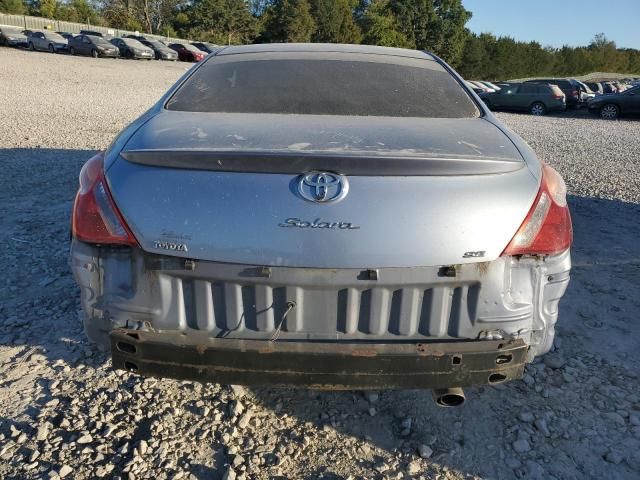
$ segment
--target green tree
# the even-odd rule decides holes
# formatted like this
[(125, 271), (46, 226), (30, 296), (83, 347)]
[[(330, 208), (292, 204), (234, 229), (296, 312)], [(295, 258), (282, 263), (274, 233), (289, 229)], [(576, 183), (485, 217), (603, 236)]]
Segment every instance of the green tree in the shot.
[(592, 59), (595, 65), (598, 65), (598, 70), (603, 71), (614, 71), (617, 67), (617, 60), (618, 54), (615, 42), (608, 40), (604, 33), (599, 33), (594, 36), (594, 38), (588, 47)]
[(104, 4), (102, 12), (106, 22), (110, 26), (115, 28), (136, 31), (142, 31), (143, 27), (138, 17), (137, 7), (133, 0), (106, 0)]
[(265, 11), (266, 18), (264, 25), (265, 31), (263, 32), (262, 39), (268, 42), (310, 42), (316, 27), (313, 16), (311, 15), (310, 6), (307, 0), (276, 0), (272, 6)]
[(461, 55), (468, 33), (465, 27), (466, 23), (471, 19), (471, 12), (467, 11), (463, 6), (461, 0), (434, 0), (434, 15), (431, 17), (426, 34), (426, 47), (441, 57), (454, 66), (456, 66)]
[(465, 43), (458, 70), (466, 79), (506, 80), (543, 76), (565, 77), (577, 76), (593, 72), (627, 73), (636, 75), (640, 73), (640, 50), (619, 49), (602, 34), (598, 34), (588, 46), (572, 47), (566, 45), (561, 48), (544, 47), (536, 42), (520, 42), (508, 37), (497, 38), (490, 34), (485, 33), (478, 35), (470, 35)]
[(11, 14), (23, 14), (27, 11), (22, 0), (0, 0), (0, 12)]
[(74, 9), (78, 22), (85, 23), (85, 22), (90, 24), (95, 25), (99, 24), (99, 18), (96, 10), (85, 0), (72, 0), (69, 5)]
[(373, 45), (377, 45), (407, 48), (415, 48), (415, 43), (402, 32), (397, 18), (391, 10), (389, 0), (374, 0), (364, 12), (360, 21), (363, 26), (364, 35), (363, 38), (363, 43)]
[(547, 76), (552, 74), (554, 59), (554, 50), (549, 48), (544, 48), (537, 42), (529, 42), (524, 48), (522, 56), (527, 59), (525, 67), (526, 72), (524, 76)]
[(399, 27), (404, 35), (419, 49), (427, 49), (427, 34), (430, 22), (432, 21), (435, 14), (433, 0), (389, 0), (389, 7), (391, 11), (396, 17)]
[(408, 39), (412, 40), (417, 49), (431, 51), (450, 63), (455, 65), (460, 58), (467, 36), (465, 25), (471, 17), (471, 13), (463, 7), (461, 0), (390, 0), (391, 9), (397, 18), (402, 32)]
[(52, 19), (55, 18), (57, 6), (57, 0), (41, 0), (39, 7), (39, 14), (40, 16)]
[(462, 56), (457, 69), (462, 76), (469, 79), (483, 78), (487, 78), (486, 71), (488, 55), (486, 48), (485, 42), (481, 40), (476, 34), (470, 34), (467, 39), (464, 46)]
[(315, 22), (316, 29), (312, 37), (312, 42), (343, 43), (360, 43), (362, 36), (360, 29), (354, 20), (353, 13), (356, 3), (352, 0), (310, 0), (311, 12)]
[(151, 33), (161, 33), (166, 23), (167, 25), (173, 17), (175, 11), (181, 0), (135, 0), (137, 16), (137, 19), (144, 24), (144, 31)]
[[(240, 43), (249, 43), (254, 40), (257, 32), (257, 20), (251, 15), (248, 4), (242, 0), (195, 0), (183, 10), (189, 20), (188, 26), (179, 29), (180, 34), (208, 41), (225, 44)], [(176, 22), (177, 27), (181, 26)]]

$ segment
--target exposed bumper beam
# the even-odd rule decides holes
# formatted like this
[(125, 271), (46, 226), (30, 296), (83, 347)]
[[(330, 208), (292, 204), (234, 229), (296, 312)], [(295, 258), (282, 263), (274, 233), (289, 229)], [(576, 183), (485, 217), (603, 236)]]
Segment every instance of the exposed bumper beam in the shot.
[(506, 341), (462, 341), (434, 343), (388, 343), (384, 344), (321, 342), (264, 341), (211, 338), (203, 334), (186, 335), (179, 332), (154, 332), (126, 329), (115, 329), (110, 335), (114, 368), (132, 371), (143, 375), (228, 384), (247, 384), (296, 385), (319, 388), (343, 389), (442, 388), (501, 383), (522, 377), (528, 347), (521, 339)]

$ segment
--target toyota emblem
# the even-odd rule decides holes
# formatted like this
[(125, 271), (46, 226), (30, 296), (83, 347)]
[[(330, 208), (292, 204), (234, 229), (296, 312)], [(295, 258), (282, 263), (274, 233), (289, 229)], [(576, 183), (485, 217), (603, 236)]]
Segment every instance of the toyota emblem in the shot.
[(308, 201), (318, 203), (327, 203), (339, 201), (347, 195), (349, 188), (347, 177), (338, 174), (327, 172), (311, 172), (302, 175), (298, 178), (297, 185), (298, 192), (301, 197)]

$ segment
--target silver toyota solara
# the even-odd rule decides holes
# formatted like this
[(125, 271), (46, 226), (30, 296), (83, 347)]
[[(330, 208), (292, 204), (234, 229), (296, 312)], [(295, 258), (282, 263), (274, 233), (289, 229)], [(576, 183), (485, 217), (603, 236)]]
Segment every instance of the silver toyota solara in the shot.
[(111, 350), (114, 367), (148, 375), (237, 384), (293, 384), (321, 388), (432, 388), (440, 404), (453, 406), (463, 401), (461, 386), (495, 384), (522, 377), (524, 365), (551, 348), (560, 300), (569, 282), (572, 229), (564, 182), (555, 170), (540, 161), (523, 140), (501, 124), (449, 66), (431, 54), (410, 50), (354, 45), (283, 44), (224, 47), (187, 72), (153, 107), (123, 131), (106, 150), (84, 164), (73, 210), (71, 264), (81, 295), (88, 338)]

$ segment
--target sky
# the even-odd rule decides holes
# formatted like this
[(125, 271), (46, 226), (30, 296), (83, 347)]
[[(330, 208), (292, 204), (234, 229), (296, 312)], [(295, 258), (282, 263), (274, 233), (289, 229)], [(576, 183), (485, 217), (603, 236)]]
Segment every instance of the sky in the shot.
[(474, 15), (466, 26), (474, 33), (490, 32), (497, 36), (509, 36), (522, 41), (537, 41), (544, 46), (560, 47), (565, 44), (572, 46), (588, 45), (596, 33), (603, 32), (609, 40), (615, 41), (618, 47), (640, 49), (640, 0), (462, 0), (464, 7)]

